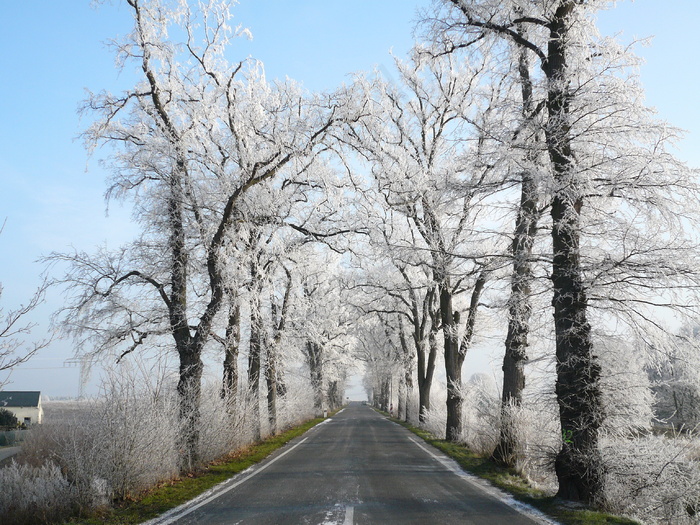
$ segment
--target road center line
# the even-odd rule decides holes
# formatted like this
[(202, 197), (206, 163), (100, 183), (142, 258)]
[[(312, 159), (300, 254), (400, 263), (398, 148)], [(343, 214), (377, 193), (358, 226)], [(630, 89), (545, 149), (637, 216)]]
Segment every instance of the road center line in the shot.
[(346, 506), (345, 513), (345, 519), (343, 525), (353, 525), (354, 523), (354, 507), (352, 506)]
[[(220, 487), (229, 482), (225, 482), (202, 495), (203, 499), (190, 507), (191, 502), (167, 512), (159, 517), (145, 523), (144, 525), (168, 525), (191, 513), (249, 480), (292, 451), (305, 442), (309, 438), (304, 438), (293, 446), (258, 468), (245, 477), (230, 485), (223, 488)], [(346, 513), (346, 524), (347, 522), (347, 511)]]

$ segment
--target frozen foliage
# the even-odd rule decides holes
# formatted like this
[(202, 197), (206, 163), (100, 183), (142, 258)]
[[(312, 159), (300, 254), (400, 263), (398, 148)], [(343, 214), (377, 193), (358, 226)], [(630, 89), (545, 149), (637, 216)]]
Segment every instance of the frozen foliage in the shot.
[(647, 371), (655, 397), (655, 405), (656, 417), (662, 425), (671, 426), (678, 429), (691, 430), (696, 430), (700, 422), (700, 354), (698, 350), (698, 344), (700, 340), (700, 326), (683, 326), (673, 341), (664, 346), (663, 352), (659, 352)]
[(441, 404), (436, 403), (429, 408), (425, 413), (425, 419), (421, 426), (423, 428), (439, 439), (445, 439), (447, 412), (446, 407)]
[[(122, 362), (103, 384), (103, 392), (100, 398), (83, 402), (60, 417), (48, 417), (46, 424), (34, 428), (25, 443), (17, 465), (0, 470), (0, 513), (5, 524), (5, 513), (20, 523), (35, 523), (61, 517), (77, 508), (87, 510), (136, 496), (157, 484), (177, 477), (182, 451), (177, 437), (181, 436), (178, 398), (167, 370), (147, 367), (142, 363)], [(221, 397), (220, 384), (208, 383), (202, 389), (200, 440), (198, 454), (200, 465), (220, 459), (250, 444), (255, 439), (248, 396), (242, 396), (235, 404)], [(289, 373), (286, 383), (286, 392), (279, 402), (279, 431), (313, 418), (313, 394), (307, 376)]]
[(13, 461), (10, 466), (0, 469), (0, 513), (3, 525), (16, 525), (46, 523), (60, 520), (68, 516), (77, 502), (75, 488), (62, 473), (59, 467), (51, 461), (39, 467), (28, 465), (20, 465)]
[(655, 524), (680, 525), (700, 523), (698, 513), (700, 509), (700, 466), (698, 462), (698, 440), (694, 437), (650, 435), (633, 439), (625, 439), (610, 435), (602, 441), (603, 455), (606, 465), (606, 496), (608, 505), (615, 511), (633, 515), (644, 523)]
[(177, 472), (177, 452), (176, 439), (178, 427), (177, 403), (174, 395), (161, 394), (149, 396), (149, 392), (137, 388), (133, 383), (113, 382), (111, 387), (115, 389), (103, 398), (86, 403), (84, 410), (74, 415), (72, 419), (45, 424), (32, 433), (23, 448), (23, 460), (37, 464), (50, 457), (60, 465), (76, 491), (76, 495), (81, 505), (88, 508), (135, 495), (160, 481), (172, 478)]
[(246, 415), (250, 410), (249, 405), (242, 399), (235, 403), (231, 403), (229, 399), (220, 397), (220, 386), (216, 384), (208, 384), (203, 387), (203, 401), (201, 409), (202, 424), (200, 431), (199, 458), (204, 464), (225, 456), (238, 448), (251, 441), (251, 436), (246, 427)]
[(462, 388), (463, 403), (462, 408), (463, 414), (462, 427), (459, 433), (459, 439), (467, 445), (471, 450), (483, 454), (490, 454), (496, 446), (499, 436), (500, 398), (497, 384), (493, 378), (485, 374), (474, 374)]
[(283, 431), (301, 423), (314, 417), (314, 397), (310, 382), (305, 375), (288, 373), (286, 377), (286, 383), (287, 393), (281, 398), (279, 409), (278, 431)]
[(644, 366), (644, 359), (639, 357), (639, 349), (629, 342), (609, 336), (601, 340), (596, 338), (595, 343), (601, 365), (601, 384), (605, 414), (604, 429), (609, 433), (624, 436), (628, 436), (649, 430), (654, 416), (652, 409), (654, 400), (650, 384)]
[(561, 443), (561, 433), (556, 403), (552, 396), (549, 399), (545, 397), (533, 400), (527, 400), (521, 407), (510, 407), (514, 431), (518, 433), (517, 440), (521, 447), (517, 455), (515, 463), (515, 469), (536, 485), (545, 490), (555, 490), (555, 480), (553, 466), (555, 458)]

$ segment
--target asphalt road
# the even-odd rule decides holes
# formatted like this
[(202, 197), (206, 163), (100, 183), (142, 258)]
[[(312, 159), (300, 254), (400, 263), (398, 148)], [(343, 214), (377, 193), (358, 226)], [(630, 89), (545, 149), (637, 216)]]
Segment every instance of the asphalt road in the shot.
[(9, 462), (12, 457), (17, 454), (21, 451), (21, 447), (0, 447), (0, 465), (4, 464)]
[(402, 427), (387, 420), (366, 406), (354, 404), (289, 444), (267, 460), (221, 485), (208, 494), (155, 520), (150, 524), (224, 524), (228, 525), (295, 524), (323, 525), (390, 524), (531, 525), (542, 522), (517, 510), (494, 495), (481, 483), (472, 481), (450, 460)]

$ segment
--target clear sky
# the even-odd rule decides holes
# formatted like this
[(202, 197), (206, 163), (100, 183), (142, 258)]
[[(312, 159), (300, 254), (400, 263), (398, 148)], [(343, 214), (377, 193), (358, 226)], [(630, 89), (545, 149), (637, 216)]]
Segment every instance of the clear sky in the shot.
[[(106, 175), (95, 158), (90, 161), (77, 136), (85, 127), (76, 110), (87, 89), (119, 91), (133, 84), (132, 72), (116, 70), (112, 53), (103, 43), (130, 30), (129, 11), (116, 1), (92, 9), (89, 0), (34, 0), (27, 2), (0, 0), (0, 222), (7, 220), (0, 238), (0, 280), (4, 288), (0, 303), (6, 310), (25, 302), (40, 281), (41, 265), (35, 262), (42, 255), (74, 248), (90, 251), (102, 243), (114, 248), (130, 237), (129, 211), (113, 203), (107, 217), (103, 195)], [(233, 20), (251, 29), (254, 41), (236, 41), (238, 51), (232, 58), (250, 55), (264, 61), (269, 78), (290, 76), (313, 90), (331, 90), (345, 80), (348, 73), (378, 66), (391, 70), (390, 48), (402, 56), (411, 45), (416, 8), (430, 5), (430, 0), (241, 0)], [(697, 94), (700, 35), (697, 27), (700, 5), (696, 0), (626, 0), (600, 16), (600, 26), (605, 34), (621, 33), (622, 40), (654, 36), (650, 46), (636, 49), (647, 60), (641, 71), (649, 105), (657, 108), (660, 117), (688, 131), (688, 136), (681, 144), (677, 154), (693, 166), (700, 166), (700, 105)], [(41, 390), (51, 396), (74, 396), (78, 391), (78, 369), (64, 367), (64, 361), (72, 356), (70, 341), (55, 341), (27, 364), (15, 371), (7, 388), (17, 390)], [(53, 292), (34, 318), (38, 325), (33, 333), (38, 339), (45, 335), (50, 314), (60, 305), (60, 295)]]

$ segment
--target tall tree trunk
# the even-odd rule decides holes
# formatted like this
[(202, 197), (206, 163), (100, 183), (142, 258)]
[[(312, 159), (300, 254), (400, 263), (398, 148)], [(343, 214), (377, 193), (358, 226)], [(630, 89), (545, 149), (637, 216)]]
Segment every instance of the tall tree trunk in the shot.
[(381, 380), (381, 395), (380, 408), (385, 412), (389, 412), (390, 396), (390, 376), (384, 375)]
[(184, 453), (181, 457), (179, 466), (181, 471), (190, 471), (196, 467), (199, 460), (198, 452), (200, 420), (201, 382), (203, 367), (200, 351), (188, 344), (179, 354), (180, 364), (177, 389), (179, 400), (179, 414), (181, 429), (181, 441), (185, 444)]
[(582, 193), (575, 169), (569, 120), (570, 94), (568, 85), (566, 56), (571, 16), (578, 2), (571, 0), (562, 0), (549, 26), (551, 33), (548, 46), (547, 59), (543, 66), (548, 82), (546, 141), (554, 172), (556, 190), (552, 202), (551, 214), (553, 222), (552, 235), (554, 256), (552, 272), (554, 313), (556, 340), (556, 390), (562, 433), (562, 447), (555, 461), (555, 468), (559, 483), (558, 496), (566, 499), (589, 502), (599, 501), (603, 494), (603, 470), (599, 444), (599, 431), (603, 418), (603, 411), (600, 386), (600, 365), (592, 347), (590, 326), (587, 320), (587, 299), (583, 278), (579, 252), (581, 227), (580, 214), (583, 203)]
[(271, 434), (276, 434), (277, 430), (277, 397), (278, 393), (276, 355), (273, 347), (269, 347), (267, 353), (267, 361), (265, 369), (265, 376), (267, 388), (267, 398), (268, 420)]
[[(509, 301), (509, 319), (503, 363), (503, 383), (501, 409), (501, 419), (499, 441), (493, 453), (492, 459), (505, 466), (515, 467), (521, 445), (518, 441), (516, 423), (513, 418), (514, 414), (522, 405), (522, 398), (525, 385), (525, 365), (528, 359), (527, 350), (531, 311), (532, 251), (540, 213), (538, 209), (538, 184), (532, 166), (537, 164), (537, 135), (531, 135), (532, 145), (526, 152), (526, 160), (529, 165), (521, 174), (521, 196), (512, 247), (513, 267), (511, 277), (511, 293)], [(519, 55), (519, 77), (521, 86), (524, 132), (529, 133), (528, 121), (534, 117), (533, 89), (528, 58), (529, 51), (521, 47)], [(519, 28), (519, 34), (523, 35), (523, 30)]]
[(406, 392), (405, 375), (400, 375), (399, 377), (397, 407), (396, 416), (397, 418), (406, 421)]
[(180, 360), (178, 387), (181, 442), (185, 444), (184, 454), (180, 457), (180, 471), (190, 471), (198, 464), (198, 453), (200, 418), (201, 379), (203, 368), (201, 357), (201, 347), (191, 333), (187, 315), (187, 252), (185, 239), (182, 180), (186, 169), (184, 161), (179, 159), (170, 180), (170, 193), (168, 201), (168, 218), (170, 229), (169, 245), (171, 250), (171, 285), (169, 314), (171, 329)]
[(444, 279), (440, 286), (440, 308), (443, 334), (445, 367), (447, 386), (447, 395), (446, 406), (447, 410), (446, 431), (446, 441), (457, 441), (461, 431), (462, 401), (462, 392), (461, 371), (462, 359), (460, 359), (458, 341), (459, 313), (453, 310), (453, 300), (449, 279)]
[(222, 398), (227, 401), (228, 406), (232, 407), (237, 402), (238, 388), (238, 361), (240, 346), (240, 304), (237, 298), (232, 300), (229, 310), (225, 341), (223, 371)]
[(487, 279), (487, 271), (482, 269), (475, 282), (471, 297), (467, 320), (461, 341), (459, 341), (457, 334), (459, 328), (460, 316), (459, 311), (452, 311), (452, 293), (441, 295), (441, 313), (443, 306), (448, 314), (442, 313), (443, 333), (446, 329), (444, 322), (448, 320), (447, 331), (449, 336), (450, 354), (447, 350), (448, 335), (445, 335), (445, 359), (446, 375), (448, 383), (447, 388), (447, 406), (446, 439), (450, 441), (457, 441), (461, 432), (462, 416), (462, 384), (461, 379), (462, 367), (468, 350), (472, 342), (480, 298)]
[(343, 402), (343, 392), (339, 380), (329, 381), (328, 394), (328, 405), (330, 410), (333, 411), (338, 409), (342, 406)]
[(428, 334), (427, 342), (428, 348), (427, 364), (425, 357), (425, 345), (424, 341), (419, 348), (418, 353), (418, 377), (419, 399), (419, 420), (422, 424), (426, 421), (427, 415), (431, 405), (430, 396), (438, 349), (437, 334), (435, 328), (438, 323), (434, 323)]
[(413, 371), (415, 355), (411, 351), (404, 332), (402, 317), (399, 315), (399, 336), (402, 352), (401, 358), (403, 375), (400, 380), (399, 390), (400, 390), (399, 396), (398, 417), (408, 422), (410, 417), (410, 410), (413, 388)]
[(310, 370), (311, 383), (314, 394), (314, 408), (316, 416), (319, 417), (323, 414), (324, 406), (323, 378), (322, 359), (322, 347), (315, 342), (307, 341), (306, 346), (307, 360)]
[(257, 442), (261, 437), (260, 402), (260, 381), (261, 361), (263, 341), (263, 325), (261, 309), (261, 288), (257, 274), (256, 262), (251, 263), (251, 276), (252, 282), (250, 292), (250, 334), (248, 364), (248, 389), (251, 397), (253, 425), (253, 437)]
[(289, 301), (292, 283), (292, 279), (290, 271), (284, 267), (287, 278), (285, 290), (282, 303), (281, 312), (276, 301), (274, 291), (270, 295), (270, 307), (274, 329), (274, 335), (271, 342), (266, 345), (267, 349), (267, 363), (265, 371), (267, 390), (267, 397), (268, 419), (271, 434), (276, 434), (277, 430), (277, 396), (283, 396), (286, 391), (286, 387), (281, 379), (281, 373), (278, 367), (278, 355), (277, 355), (285, 325), (289, 305)]

